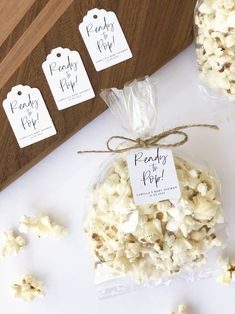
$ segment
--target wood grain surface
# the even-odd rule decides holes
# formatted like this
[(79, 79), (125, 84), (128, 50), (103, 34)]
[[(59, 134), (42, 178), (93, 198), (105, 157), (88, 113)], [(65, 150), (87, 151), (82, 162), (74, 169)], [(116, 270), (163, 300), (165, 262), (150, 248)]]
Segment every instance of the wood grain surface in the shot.
[[(50, 0), (43, 0), (37, 1), (33, 0), (23, 0), (24, 4), (28, 2), (28, 8), (27, 12), (20, 10), (17, 15), (10, 19), (10, 20), (5, 17), (9, 15), (9, 12), (11, 12), (12, 4), (18, 0), (0, 0), (0, 1), (4, 1), (0, 4), (5, 8), (0, 12), (4, 13), (0, 19), (0, 21), (3, 21), (3, 24), (7, 24), (11, 23), (12, 31), (9, 33), (5, 31), (1, 32), (2, 44), (0, 44), (1, 48), (0, 53), (0, 62), (5, 58), (8, 53), (22, 35), (41, 11)], [(33, 3), (30, 7), (29, 3)], [(7, 28), (5, 25), (5, 30)]]
[(28, 11), (35, 1), (36, 0), (20, 0), (22, 1), (14, 0), (1, 0), (0, 3), (0, 19), (1, 23), (0, 42), (0, 46), (13, 30), (17, 24), (25, 14)]
[[(54, 0), (44, 3), (31, 22), (11, 48), (3, 59), (0, 66), (0, 79), (1, 83), (0, 98), (0, 104), (14, 85), (21, 84), (39, 88), (43, 96), (57, 131), (56, 135), (22, 149), (19, 148), (2, 106), (0, 106), (0, 189), (5, 187), (85, 125), (106, 109), (104, 102), (100, 99), (99, 94), (100, 89), (114, 86), (122, 87), (124, 83), (137, 77), (152, 73), (172, 58), (189, 44), (192, 40), (192, 34), (193, 12), (196, 0), (163, 0), (87, 0), (75, 1), (69, 0), (57, 1), (57, 7), (53, 7)], [(79, 32), (77, 28), (87, 11), (96, 7), (111, 10), (116, 13), (134, 57), (100, 72), (96, 72)], [(94, 99), (85, 102), (66, 109), (62, 111), (58, 111), (46, 80), (42, 71), (41, 65), (52, 49), (60, 46), (79, 51), (96, 95)], [(55, 9), (49, 11), (44, 9), (49, 5)], [(64, 4), (64, 13), (62, 8)]]

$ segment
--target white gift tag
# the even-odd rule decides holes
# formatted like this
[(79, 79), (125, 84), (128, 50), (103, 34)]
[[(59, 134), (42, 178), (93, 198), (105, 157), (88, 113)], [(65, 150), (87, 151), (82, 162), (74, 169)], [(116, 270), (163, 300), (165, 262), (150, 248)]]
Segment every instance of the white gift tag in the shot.
[(71, 51), (70, 49), (58, 47), (58, 48), (52, 50), (42, 65), (43, 70), (49, 85), (58, 109), (61, 110), (85, 101), (95, 97), (95, 95), (79, 53), (76, 51)]
[(132, 54), (118, 20), (114, 12), (96, 8), (87, 12), (87, 15), (83, 18), (83, 22), (79, 25), (79, 29), (81, 34), (89, 53), (95, 67), (96, 71), (99, 71), (131, 58)]
[(22, 148), (42, 140), (56, 134), (55, 128), (40, 92), (37, 88), (32, 88), (29, 86), (17, 85), (8, 93), (7, 98), (3, 102), (3, 106), (16, 138), (20, 147)]
[(156, 203), (163, 200), (179, 198), (181, 194), (173, 157), (171, 149), (155, 148), (153, 149), (146, 149), (131, 151), (128, 155), (127, 160), (130, 178), (134, 200), (136, 205), (152, 203)]

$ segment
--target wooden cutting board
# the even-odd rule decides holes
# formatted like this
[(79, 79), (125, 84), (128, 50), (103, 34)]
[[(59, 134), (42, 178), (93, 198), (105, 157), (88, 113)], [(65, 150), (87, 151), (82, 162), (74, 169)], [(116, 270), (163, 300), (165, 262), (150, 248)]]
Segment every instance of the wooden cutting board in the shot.
[[(15, 13), (16, 26), (6, 27), (7, 31), (3, 37), (0, 52), (0, 104), (4, 99), (13, 86), (18, 84), (29, 85), (40, 89), (57, 131), (56, 135), (22, 149), (19, 148), (3, 109), (0, 105), (0, 189), (5, 187), (93, 119), (107, 108), (99, 96), (100, 89), (114, 86), (122, 87), (125, 82), (154, 72), (192, 42), (192, 34), (193, 12), (196, 0), (183, 1), (179, 0), (82, 0), (78, 1), (68, 0), (23, 0), (31, 2), (23, 11), (21, 20)], [(132, 58), (100, 72), (96, 72), (80, 34), (78, 30), (78, 26), (87, 12), (95, 7), (113, 11), (116, 13), (129, 45), (133, 54)], [(60, 111), (57, 108), (42, 70), (41, 65), (52, 49), (58, 47), (62, 47), (79, 51), (96, 95), (94, 99), (85, 102)], [(0, 14), (1, 27), (9, 19), (9, 15)], [(16, 1), (8, 0), (8, 4)]]

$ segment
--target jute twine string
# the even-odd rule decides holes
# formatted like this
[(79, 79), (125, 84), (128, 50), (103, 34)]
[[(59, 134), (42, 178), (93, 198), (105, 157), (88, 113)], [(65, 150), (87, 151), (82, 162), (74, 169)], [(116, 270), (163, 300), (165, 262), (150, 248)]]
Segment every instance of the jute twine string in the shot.
[[(190, 125), (185, 125), (176, 127), (163, 132), (159, 134), (153, 136), (146, 139), (142, 139), (140, 138), (134, 139), (122, 136), (113, 136), (108, 139), (106, 144), (107, 150), (84, 150), (78, 151), (78, 154), (87, 153), (121, 153), (129, 151), (134, 149), (141, 148), (152, 148), (156, 147), (163, 148), (169, 148), (178, 147), (184, 145), (188, 140), (188, 136), (186, 132), (182, 131), (183, 130), (191, 128), (208, 128), (216, 130), (220, 128), (216, 125), (206, 124), (194, 124)], [(114, 140), (125, 140), (134, 144), (124, 148), (112, 148), (110, 143)], [(180, 139), (173, 143), (169, 143), (165, 144), (159, 142), (173, 135), (177, 135)]]

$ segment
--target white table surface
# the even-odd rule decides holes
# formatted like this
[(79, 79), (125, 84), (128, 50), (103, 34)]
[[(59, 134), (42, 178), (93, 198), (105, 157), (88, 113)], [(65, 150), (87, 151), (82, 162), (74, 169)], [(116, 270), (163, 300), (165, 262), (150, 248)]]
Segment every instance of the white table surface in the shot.
[[(54, 220), (66, 226), (69, 232), (68, 236), (61, 240), (46, 240), (27, 235), (28, 247), (16, 257), (10, 257), (0, 261), (0, 314), (141, 314), (168, 314), (181, 303), (189, 304), (193, 308), (192, 314), (235, 314), (235, 284), (228, 287), (218, 285), (214, 278), (193, 282), (177, 281), (168, 286), (161, 286), (149, 289), (143, 289), (124, 295), (99, 301), (93, 281), (93, 271), (82, 227), (88, 186), (107, 155), (76, 155), (77, 149), (103, 148), (107, 138), (114, 134), (127, 135), (110, 112), (106, 111), (11, 185), (0, 193), (0, 233), (9, 228), (16, 228), (21, 215), (26, 214), (34, 216), (44, 212), (52, 216)], [(192, 45), (154, 75), (158, 82), (159, 107), (157, 131), (183, 124), (216, 122), (220, 124), (220, 131), (200, 129), (190, 131), (190, 141), (182, 149), (207, 161), (216, 171), (221, 180), (224, 204), (228, 225), (229, 238), (228, 249), (235, 254), (235, 198), (235, 170), (234, 161), (235, 157), (233, 116), (235, 112), (235, 105), (217, 105), (202, 96), (198, 86), (198, 81), (194, 61), (194, 48)], [(46, 297), (29, 303), (13, 298), (9, 290), (10, 283), (17, 281), (23, 273), (30, 273), (45, 281)]]

